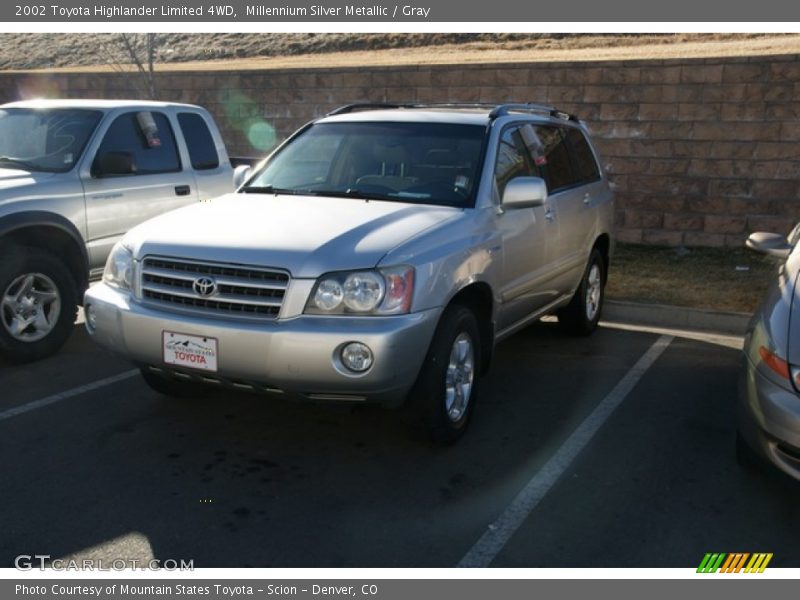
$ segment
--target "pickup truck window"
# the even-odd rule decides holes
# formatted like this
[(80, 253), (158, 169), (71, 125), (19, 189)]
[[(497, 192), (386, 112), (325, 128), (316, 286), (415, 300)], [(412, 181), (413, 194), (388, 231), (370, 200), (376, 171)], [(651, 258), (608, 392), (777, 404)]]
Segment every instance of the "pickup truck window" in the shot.
[[(133, 175), (141, 175), (180, 171), (181, 167), (173, 132), (167, 117), (160, 112), (127, 112), (117, 117), (109, 127), (97, 152), (97, 156), (114, 153), (130, 153), (133, 163)], [(145, 131), (142, 123), (150, 120), (139, 118), (140, 114), (151, 115), (155, 128), (150, 127)]]
[(207, 170), (217, 168), (219, 164), (219, 159), (214, 141), (208, 126), (202, 116), (195, 113), (179, 113), (178, 118), (179, 124), (188, 148), (192, 167), (196, 170)]
[(382, 122), (347, 122), (343, 123), (319, 123), (312, 126), (291, 141), (273, 157), (242, 191), (246, 193), (260, 191), (347, 197), (457, 206), (472, 205), (482, 159), (485, 130), (484, 126), (434, 123)]
[(70, 170), (78, 161), (88, 141), (100, 120), (102, 113), (98, 111), (78, 109), (51, 109), (5, 108), (0, 111), (0, 168), (15, 168), (33, 171), (56, 172), (65, 172)]

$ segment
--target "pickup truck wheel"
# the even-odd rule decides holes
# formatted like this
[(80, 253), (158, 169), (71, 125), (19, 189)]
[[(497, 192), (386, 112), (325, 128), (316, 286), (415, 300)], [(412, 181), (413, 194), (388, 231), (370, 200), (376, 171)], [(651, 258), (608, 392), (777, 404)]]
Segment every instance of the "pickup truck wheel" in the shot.
[(601, 314), (606, 280), (605, 265), (602, 256), (598, 250), (594, 249), (591, 254), (581, 282), (572, 299), (567, 306), (559, 310), (557, 314), (560, 326), (571, 335), (585, 336), (590, 335), (597, 327)]
[(196, 383), (186, 381), (182, 381), (154, 373), (146, 368), (141, 368), (140, 373), (146, 384), (154, 391), (162, 395), (174, 398), (197, 398), (202, 397), (208, 394), (208, 388)]
[(61, 348), (67, 340), (73, 328), (77, 312), (77, 295), (76, 284), (70, 271), (57, 257), (38, 249), (16, 247), (11, 249), (0, 265), (0, 355), (11, 363), (22, 363), (40, 359), (53, 354)]
[(414, 426), (421, 429), (435, 442), (447, 444), (455, 442), (464, 432), (472, 415), (477, 398), (480, 379), (481, 350), (479, 329), (473, 312), (464, 306), (455, 305), (446, 309), (438, 325), (420, 373), (406, 401), (407, 416)]

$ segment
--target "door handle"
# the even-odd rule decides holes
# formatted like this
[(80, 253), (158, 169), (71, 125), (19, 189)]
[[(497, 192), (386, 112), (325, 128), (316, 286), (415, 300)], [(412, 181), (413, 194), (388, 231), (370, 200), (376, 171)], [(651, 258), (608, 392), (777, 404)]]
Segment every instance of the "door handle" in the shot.
[(550, 208), (548, 207), (546, 211), (545, 212), (545, 217), (547, 221), (552, 222), (554, 219), (554, 214)]
[(583, 201), (584, 204), (589, 204), (590, 202), (591, 197), (589, 193), (588, 192), (584, 194)]
[(182, 185), (178, 186), (175, 186), (174, 191), (175, 189), (175, 194), (178, 196), (184, 196), (189, 195), (191, 190), (189, 185)]

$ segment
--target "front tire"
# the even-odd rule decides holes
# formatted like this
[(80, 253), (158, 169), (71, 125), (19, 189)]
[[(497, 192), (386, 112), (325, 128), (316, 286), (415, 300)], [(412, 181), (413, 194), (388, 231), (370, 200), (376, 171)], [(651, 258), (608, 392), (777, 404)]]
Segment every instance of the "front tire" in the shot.
[(481, 370), (481, 348), (479, 328), (474, 313), (465, 306), (454, 305), (447, 308), (441, 318), (417, 379), (406, 401), (406, 411), (413, 425), (420, 429), (436, 443), (451, 444), (458, 440), (465, 431), (473, 413), (478, 394)]
[(77, 313), (77, 286), (73, 275), (63, 262), (50, 253), (34, 248), (12, 246), (3, 249), (3, 259), (0, 263), (0, 356), (13, 363), (24, 363), (44, 358), (57, 352), (66, 342), (72, 331)]
[(569, 304), (558, 311), (557, 315), (560, 326), (571, 335), (582, 336), (589, 336), (597, 327), (601, 316), (606, 278), (606, 266), (601, 254), (595, 247), (592, 251), (580, 284)]

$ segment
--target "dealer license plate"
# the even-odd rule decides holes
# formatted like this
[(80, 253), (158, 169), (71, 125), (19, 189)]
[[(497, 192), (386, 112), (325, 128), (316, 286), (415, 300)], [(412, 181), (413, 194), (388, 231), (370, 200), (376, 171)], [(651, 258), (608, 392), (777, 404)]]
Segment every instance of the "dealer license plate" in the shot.
[(217, 372), (217, 364), (218, 348), (217, 339), (208, 337), (189, 335), (176, 332), (162, 331), (163, 362), (167, 364), (212, 372)]

